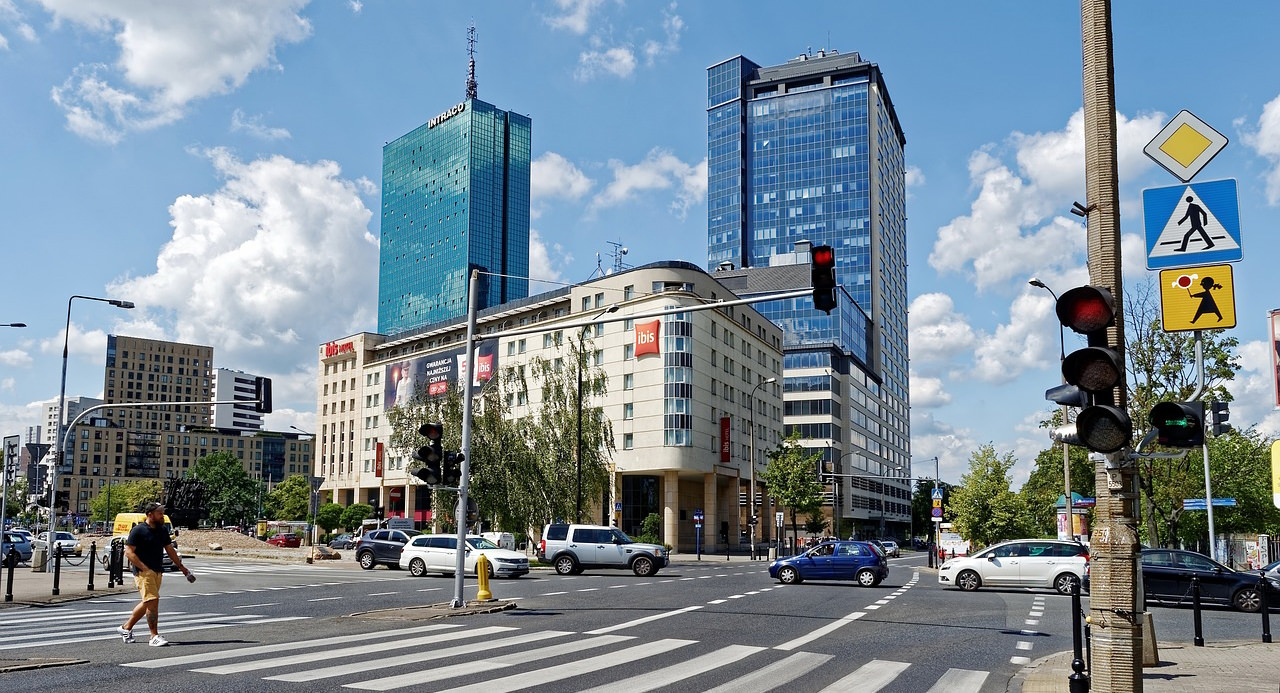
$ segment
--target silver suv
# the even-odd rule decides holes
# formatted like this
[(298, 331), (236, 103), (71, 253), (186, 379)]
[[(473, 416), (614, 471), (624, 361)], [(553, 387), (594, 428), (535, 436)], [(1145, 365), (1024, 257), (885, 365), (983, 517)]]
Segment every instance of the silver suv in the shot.
[(669, 552), (660, 545), (635, 542), (618, 528), (604, 526), (565, 524), (549, 524), (544, 529), (539, 549), (539, 559), (552, 562), (557, 573), (563, 575), (578, 574), (588, 568), (630, 568), (638, 577), (652, 576), (669, 564)]

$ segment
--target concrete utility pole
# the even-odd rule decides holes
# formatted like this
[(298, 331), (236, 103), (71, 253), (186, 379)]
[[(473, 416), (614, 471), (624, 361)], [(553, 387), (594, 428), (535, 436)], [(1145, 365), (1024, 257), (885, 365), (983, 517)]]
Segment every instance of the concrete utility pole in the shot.
[[(1097, 465), (1095, 521), (1091, 544), (1092, 578), (1090, 608), (1092, 623), (1092, 690), (1102, 692), (1141, 692), (1141, 629), (1135, 577), (1139, 545), (1136, 530), (1136, 474), (1131, 462), (1125, 460), (1128, 449), (1108, 455)], [(1123, 354), (1124, 346), (1113, 57), (1110, 0), (1081, 0), (1088, 265), (1091, 285), (1109, 288), (1114, 299), (1115, 325), (1108, 329), (1108, 346)], [(1127, 408), (1124, 370), (1109, 402), (1096, 402)]]

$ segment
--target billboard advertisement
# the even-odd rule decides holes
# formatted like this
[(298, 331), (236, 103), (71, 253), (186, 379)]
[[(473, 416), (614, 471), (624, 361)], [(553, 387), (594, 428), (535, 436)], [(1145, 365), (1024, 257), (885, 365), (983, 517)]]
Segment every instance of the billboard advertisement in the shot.
[[(460, 375), (466, 368), (465, 348), (458, 348), (393, 362), (384, 367), (384, 406), (388, 408), (407, 404), (417, 396), (434, 397), (444, 395), (458, 384)], [(497, 373), (498, 365), (496, 345), (491, 342), (486, 342), (477, 347), (476, 369), (473, 375), (473, 385), (479, 385), (487, 381)]]

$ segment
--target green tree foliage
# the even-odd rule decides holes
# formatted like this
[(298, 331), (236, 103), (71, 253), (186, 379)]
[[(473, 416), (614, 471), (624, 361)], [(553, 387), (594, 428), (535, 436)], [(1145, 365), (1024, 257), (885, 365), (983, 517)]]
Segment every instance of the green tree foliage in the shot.
[(316, 524), (323, 528), (327, 533), (331, 533), (336, 529), (343, 526), (343, 517), (344, 509), (340, 504), (334, 503), (324, 503), (318, 509), (316, 519)]
[(245, 525), (256, 516), (261, 488), (260, 483), (249, 476), (241, 460), (229, 451), (220, 451), (198, 459), (190, 471), (191, 475), (205, 483), (205, 504), (209, 511), (209, 521), (216, 526), (227, 524)]
[(283, 481), (275, 485), (273, 489), (267, 494), (264, 500), (264, 514), (271, 519), (286, 521), (304, 521), (309, 519), (311, 491), (309, 479), (305, 475), (296, 474), (288, 477)]
[[(1166, 333), (1162, 330), (1158, 291), (1151, 280), (1125, 288), (1125, 319), (1128, 407), (1135, 426), (1134, 440), (1139, 441), (1149, 429), (1148, 415), (1152, 406), (1161, 401), (1186, 401), (1196, 392), (1198, 381), (1193, 332)], [(1182, 459), (1143, 457), (1138, 460), (1138, 478), (1143, 500), (1145, 541), (1152, 546), (1172, 546), (1180, 535), (1181, 501), (1203, 491), (1202, 462), (1194, 450)], [(1225, 384), (1234, 379), (1240, 368), (1235, 350), (1239, 341), (1223, 330), (1200, 331), (1205, 368), (1203, 400), (1231, 401)]]
[(1011, 490), (1010, 470), (1015, 462), (1012, 453), (1007, 453), (1001, 458), (990, 443), (982, 446), (971, 455), (969, 472), (962, 477), (961, 484), (952, 491), (950, 499), (957, 531), (964, 538), (981, 546), (990, 545), (999, 541), (1027, 536), (1030, 531), (1022, 498)]
[(373, 509), (370, 505), (362, 503), (357, 503), (349, 506), (344, 510), (341, 516), (341, 526), (353, 531), (359, 528), (363, 520), (370, 518), (373, 514)]
[(651, 513), (643, 519), (641, 526), (641, 532), (639, 536), (633, 538), (638, 542), (656, 544), (662, 544), (662, 517), (657, 513)]
[[(935, 530), (935, 524), (932, 520), (932, 493), (935, 482), (931, 479), (918, 479), (915, 486), (912, 501), (913, 522), (917, 535), (931, 535)], [(944, 491), (944, 521), (951, 522), (954, 514), (951, 509), (948, 500), (953, 486), (944, 482), (939, 482), (938, 487)]]
[(27, 488), (27, 482), (25, 478), (19, 478), (7, 487), (6, 501), (5, 506), (6, 515), (10, 518), (17, 517), (22, 514), (26, 506)]
[[(1035, 466), (1027, 482), (1023, 485), (1020, 494), (1025, 505), (1031, 533), (1041, 536), (1057, 536), (1057, 499), (1065, 494), (1065, 485), (1062, 446), (1056, 445), (1040, 452), (1037, 456)], [(1069, 446), (1072, 492), (1087, 497), (1094, 497), (1095, 477), (1094, 464), (1088, 460), (1088, 450), (1075, 446)]]
[(805, 523), (805, 531), (809, 534), (815, 536), (823, 535), (830, 524), (821, 514), (814, 513), (809, 516)]
[(822, 458), (822, 452), (809, 453), (799, 445), (799, 433), (793, 433), (776, 449), (769, 453), (769, 462), (760, 477), (767, 487), (767, 494), (773, 496), (780, 505), (789, 509), (793, 534), (799, 537), (797, 513), (818, 513), (821, 508), (823, 487), (817, 476), (818, 466)]
[[(1214, 507), (1215, 532), (1219, 534), (1238, 533), (1275, 535), (1280, 532), (1280, 510), (1275, 507), (1272, 500), (1270, 440), (1250, 430), (1242, 433), (1234, 432), (1210, 439), (1209, 449), (1212, 495), (1216, 498), (1236, 498), (1237, 507)], [(1179, 506), (1178, 534), (1176, 540), (1188, 545), (1203, 544), (1208, 538), (1207, 515), (1206, 511), (1182, 511)], [(1200, 485), (1185, 498), (1204, 498), (1203, 457), (1200, 449), (1193, 449), (1188, 456), (1200, 473)]]
[(163, 488), (159, 479), (143, 479), (111, 484), (109, 493), (105, 485), (90, 502), (90, 513), (93, 520), (112, 521), (117, 514), (127, 512), (138, 512), (145, 503), (153, 501), (160, 501), (163, 494)]

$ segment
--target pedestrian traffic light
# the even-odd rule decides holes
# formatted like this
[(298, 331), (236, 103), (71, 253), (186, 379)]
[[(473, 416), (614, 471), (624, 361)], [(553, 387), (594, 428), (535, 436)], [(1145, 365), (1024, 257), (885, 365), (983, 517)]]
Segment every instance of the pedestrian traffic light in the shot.
[(423, 462), (424, 466), (412, 471), (414, 475), (428, 485), (433, 486), (442, 484), (442, 462), (444, 458), (441, 443), (443, 432), (443, 424), (436, 422), (430, 422), (422, 425), (418, 432), (427, 439), (427, 444), (417, 449), (413, 455), (414, 459)]
[(468, 496), (465, 513), (465, 522), (469, 525), (475, 523), (479, 518), (479, 512), (478, 505), (474, 499)]
[(1227, 422), (1230, 416), (1229, 403), (1225, 402), (1209, 402), (1207, 412), (1207, 422), (1211, 433), (1215, 436), (1222, 435), (1233, 430), (1233, 427)]
[(461, 465), (465, 456), (460, 452), (450, 452), (444, 453), (441, 477), (443, 485), (450, 487), (459, 487), (461, 480)]
[(1065, 384), (1046, 390), (1046, 399), (1059, 404), (1082, 408), (1074, 423), (1059, 427), (1050, 436), (1055, 441), (1082, 446), (1094, 452), (1114, 453), (1128, 445), (1132, 437), (1132, 422), (1126, 411), (1115, 406), (1114, 390), (1123, 384), (1124, 362), (1119, 353), (1108, 346), (1106, 331), (1114, 322), (1115, 312), (1112, 293), (1104, 287), (1082, 286), (1066, 291), (1056, 302), (1056, 312), (1061, 324), (1086, 337), (1089, 345), (1064, 356), (1061, 366)]
[(1204, 402), (1160, 402), (1150, 410), (1149, 421), (1157, 433), (1157, 442), (1170, 447), (1187, 448), (1202, 446), (1204, 442)]
[(272, 392), (271, 379), (263, 377), (255, 377), (255, 411), (258, 413), (272, 413)]
[(372, 510), (374, 518), (379, 521), (384, 520), (385, 510), (383, 506), (377, 505), (379, 506), (374, 506)]
[(837, 307), (837, 284), (835, 272), (835, 256), (833, 248), (827, 244), (811, 248), (811, 277), (813, 292), (812, 296), (815, 309), (823, 311), (828, 314)]

